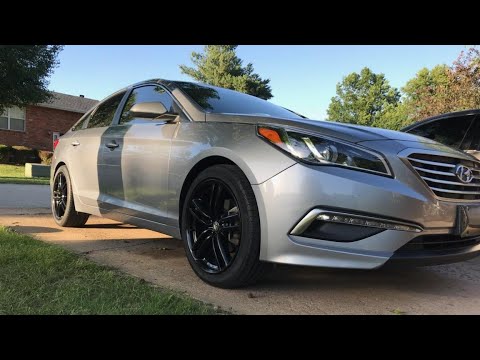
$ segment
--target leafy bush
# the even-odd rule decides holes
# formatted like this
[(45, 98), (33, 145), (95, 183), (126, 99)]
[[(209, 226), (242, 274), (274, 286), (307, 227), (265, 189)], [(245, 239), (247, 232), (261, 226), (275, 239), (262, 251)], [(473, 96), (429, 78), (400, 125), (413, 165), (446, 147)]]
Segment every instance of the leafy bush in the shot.
[(41, 161), (38, 150), (31, 149), (23, 146), (10, 146), (0, 145), (0, 163), (7, 164), (25, 164), (26, 162), (35, 163), (40, 163)]
[(42, 164), (47, 165), (51, 165), (53, 154), (54, 153), (50, 151), (38, 150), (38, 155), (40, 159)]

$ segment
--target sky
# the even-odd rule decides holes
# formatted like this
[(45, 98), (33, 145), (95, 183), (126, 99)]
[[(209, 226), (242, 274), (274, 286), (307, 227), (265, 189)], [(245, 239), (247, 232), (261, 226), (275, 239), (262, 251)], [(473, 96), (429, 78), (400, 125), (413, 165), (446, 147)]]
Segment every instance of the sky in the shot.
[[(274, 97), (269, 101), (300, 113), (312, 119), (325, 119), (327, 109), (331, 99), (335, 95), (336, 85), (343, 77), (352, 72), (358, 72), (364, 67), (368, 67), (377, 73), (384, 73), (392, 86), (400, 88), (423, 67), (431, 68), (438, 64), (451, 64), (462, 50), (466, 50), (469, 46), (459, 45), (438, 46), (374, 45), (335, 46), (319, 45), (240, 45), (237, 49), (237, 54), (245, 63), (253, 63), (255, 71), (263, 78), (269, 78)], [(161, 78), (173, 80), (191, 80), (188, 76), (181, 74), (179, 64), (191, 65), (190, 56), (193, 51), (202, 52), (203, 45), (107, 45), (67, 45), (59, 56), (60, 65), (55, 70), (50, 79), (49, 90), (75, 95), (79, 95), (100, 100), (119, 89), (133, 83), (153, 78)]]

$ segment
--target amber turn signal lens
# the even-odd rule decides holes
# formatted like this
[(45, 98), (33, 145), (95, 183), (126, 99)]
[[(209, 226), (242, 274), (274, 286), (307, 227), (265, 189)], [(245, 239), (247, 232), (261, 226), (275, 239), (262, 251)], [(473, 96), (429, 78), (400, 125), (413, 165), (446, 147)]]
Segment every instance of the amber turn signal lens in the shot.
[(282, 142), (280, 135), (276, 130), (262, 127), (261, 126), (258, 130), (258, 133), (273, 143), (277, 144)]

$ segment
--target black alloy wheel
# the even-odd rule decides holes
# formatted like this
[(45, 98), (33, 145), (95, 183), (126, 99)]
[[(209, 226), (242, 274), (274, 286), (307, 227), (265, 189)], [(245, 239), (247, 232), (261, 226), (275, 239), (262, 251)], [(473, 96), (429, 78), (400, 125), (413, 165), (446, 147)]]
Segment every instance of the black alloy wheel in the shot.
[(66, 178), (63, 172), (58, 172), (55, 178), (53, 187), (54, 215), (58, 220), (62, 219), (65, 213), (67, 206), (68, 191)]
[(241, 240), (241, 216), (237, 200), (227, 185), (219, 179), (207, 179), (198, 184), (188, 205), (187, 222), (188, 226), (186, 231), (188, 247), (194, 259), (204, 271), (213, 274), (222, 272), (230, 266), (238, 252)]
[(180, 224), (182, 237), (187, 258), (191, 267), (200, 279), (212, 285), (223, 288), (235, 288), (245, 286), (253, 283), (264, 274), (265, 270), (269, 268), (264, 262), (260, 261), (260, 249), (261, 233), (260, 218), (254, 192), (249, 181), (240, 168), (232, 164), (218, 164), (207, 168), (197, 174), (191, 183), (187, 183), (188, 188), (182, 206)]
[(55, 174), (51, 191), (51, 203), (53, 218), (58, 225), (64, 227), (79, 227), (84, 225), (89, 218), (89, 214), (81, 212), (77, 212), (75, 208), (74, 200), (69, 172), (66, 166), (62, 165), (57, 170)]

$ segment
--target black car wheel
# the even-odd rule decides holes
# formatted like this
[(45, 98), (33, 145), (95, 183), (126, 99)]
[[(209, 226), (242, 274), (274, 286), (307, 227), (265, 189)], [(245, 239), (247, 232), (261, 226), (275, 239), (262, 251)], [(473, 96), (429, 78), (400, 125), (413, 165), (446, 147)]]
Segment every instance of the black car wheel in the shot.
[(63, 227), (79, 227), (84, 225), (88, 219), (89, 214), (78, 212), (75, 209), (70, 176), (66, 166), (64, 165), (59, 167), (54, 176), (52, 191), (52, 199), (51, 199), (53, 218), (57, 224)]
[(215, 286), (229, 288), (244, 286), (256, 280), (263, 270), (264, 264), (259, 261), (260, 243), (260, 221), (254, 193), (247, 179), (240, 169), (232, 165), (215, 165), (201, 172), (193, 182), (185, 198), (182, 214), (182, 235), (187, 256), (192, 268), (201, 279)]

